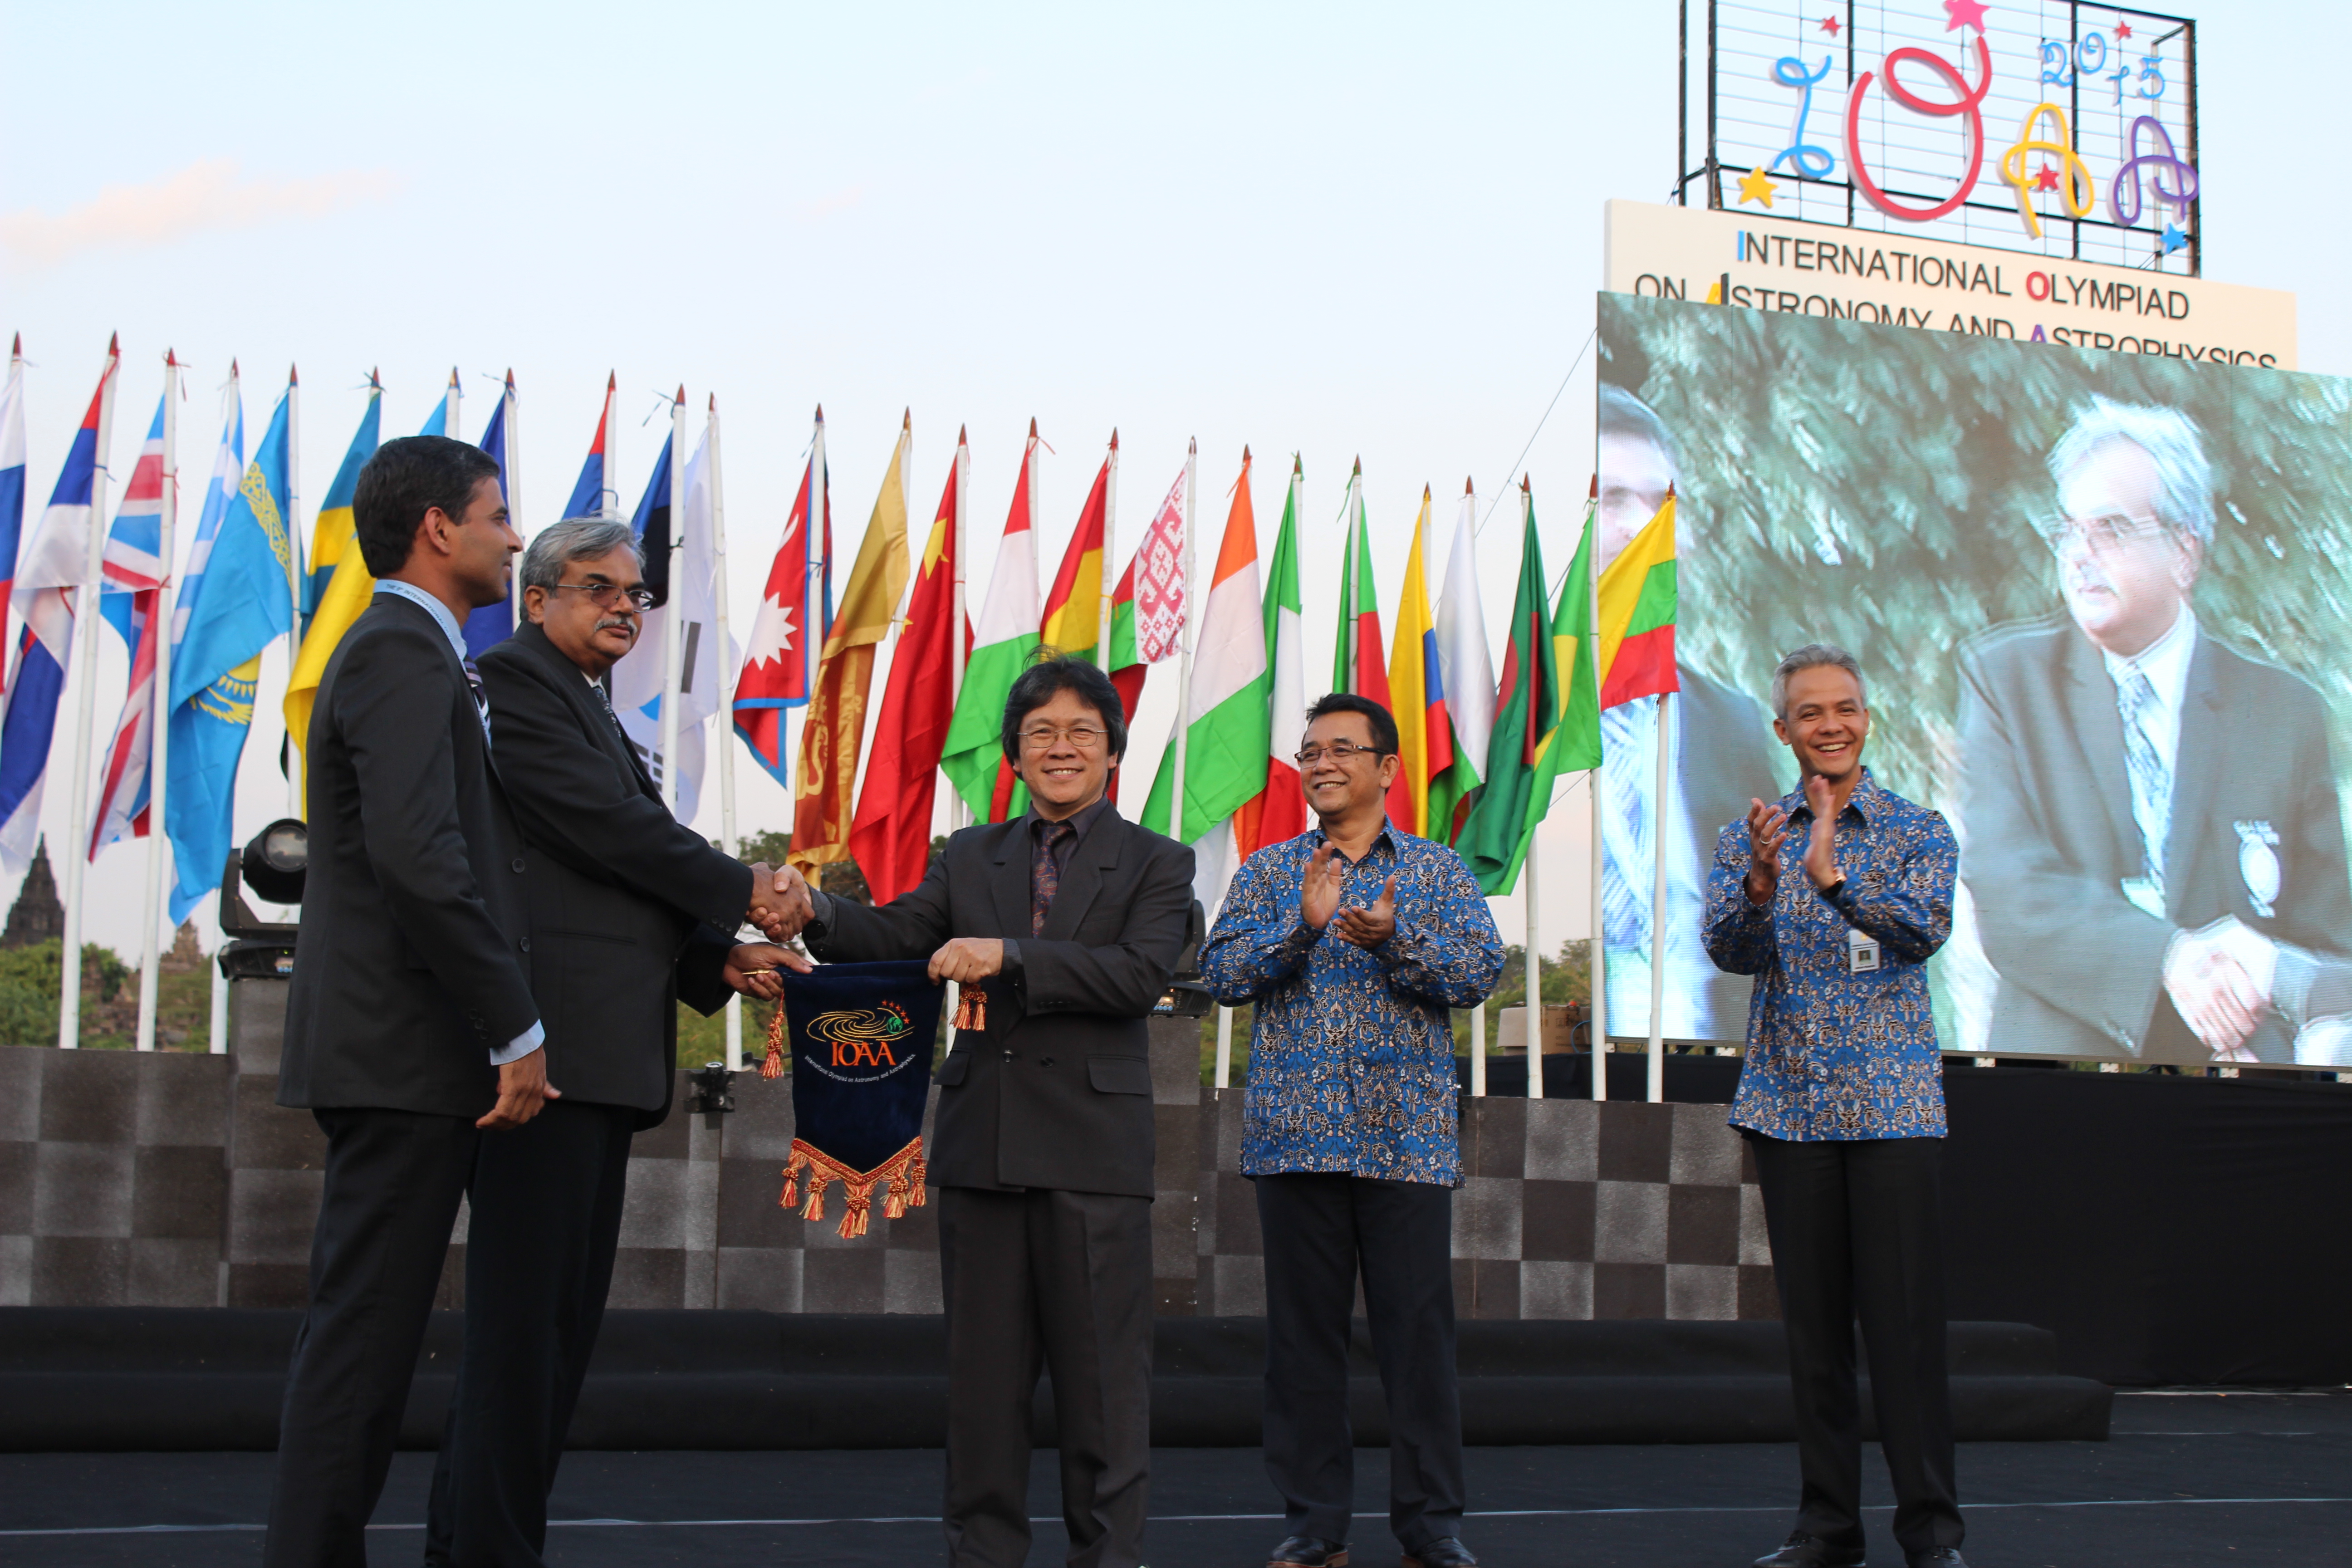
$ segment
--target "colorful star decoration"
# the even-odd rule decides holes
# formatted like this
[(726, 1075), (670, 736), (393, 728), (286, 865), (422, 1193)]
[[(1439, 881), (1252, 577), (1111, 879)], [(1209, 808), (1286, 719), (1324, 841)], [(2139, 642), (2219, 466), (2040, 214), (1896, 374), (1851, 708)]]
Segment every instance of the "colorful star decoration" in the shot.
[(1839, 19), (1834, 14), (1822, 18), (1820, 23), (1820, 29), (1834, 37), (1839, 34), (1841, 24)]
[(2161, 238), (2163, 255), (2168, 255), (2188, 246), (2188, 237), (2184, 231), (2175, 225), (2168, 225), (2163, 231)]
[(1947, 31), (1973, 26), (1981, 35), (1986, 31), (1984, 18), (1987, 6), (1983, 0), (1944, 0), (1944, 6), (1948, 17)]
[(2118, 19), (2114, 29), (2116, 37), (2119, 39), (2129, 39), (2132, 36), (2132, 29), (2126, 22)]
[(1739, 184), (1741, 205), (1752, 201), (1759, 202), (1769, 210), (1773, 205), (1773, 196), (1778, 188), (1761, 167), (1750, 169), (1741, 179)]
[(2060, 184), (2059, 172), (2045, 162), (2039, 169), (2034, 178), (2034, 188), (2038, 191), (2058, 190)]

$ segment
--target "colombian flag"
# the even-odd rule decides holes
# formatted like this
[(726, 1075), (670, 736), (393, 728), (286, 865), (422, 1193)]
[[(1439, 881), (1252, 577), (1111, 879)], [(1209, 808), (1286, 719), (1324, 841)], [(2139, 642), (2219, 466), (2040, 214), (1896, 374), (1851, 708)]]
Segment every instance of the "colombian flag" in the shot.
[(1040, 643), (1063, 654), (1102, 665), (1097, 650), (1104, 565), (1105, 530), (1111, 463), (1116, 460), (1117, 435), (1113, 432), (1110, 452), (1094, 482), (1047, 598), (1041, 622)]
[(1402, 766), (1388, 795), (1388, 814), (1392, 824), (1416, 836), (1430, 837), (1429, 799), (1431, 784), (1454, 767), (1452, 726), (1446, 702), (1434, 623), (1426, 589), (1423, 546), (1430, 513), (1430, 493), (1427, 488), (1416, 521), (1401, 595), (1388, 674), (1391, 712), (1399, 727)]
[(1675, 498), (1671, 489), (1662, 507), (1601, 574), (1598, 584), (1600, 701), (1604, 710), (1639, 698), (1678, 690), (1674, 634), (1677, 603), (1675, 542)]

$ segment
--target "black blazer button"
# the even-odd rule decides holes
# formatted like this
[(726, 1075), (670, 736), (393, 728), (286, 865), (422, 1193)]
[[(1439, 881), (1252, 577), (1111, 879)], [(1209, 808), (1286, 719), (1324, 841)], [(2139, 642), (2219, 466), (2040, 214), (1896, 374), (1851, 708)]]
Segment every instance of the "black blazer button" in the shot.
[(531, 951), (531, 944), (530, 937), (526, 936), (520, 940), (520, 946), (521, 952), (528, 952)]
[(524, 858), (518, 857), (513, 859), (510, 864), (510, 869), (519, 874), (524, 872), (526, 868)]
[(1003, 1059), (1009, 1062), (1014, 1059), (1014, 1052), (1010, 1049), (1005, 1049), (1003, 1053)]
[(1051, 1068), (1055, 1066), (1054, 1058), (1049, 1057), (1041, 1058), (1039, 1064), (1041, 1068)]

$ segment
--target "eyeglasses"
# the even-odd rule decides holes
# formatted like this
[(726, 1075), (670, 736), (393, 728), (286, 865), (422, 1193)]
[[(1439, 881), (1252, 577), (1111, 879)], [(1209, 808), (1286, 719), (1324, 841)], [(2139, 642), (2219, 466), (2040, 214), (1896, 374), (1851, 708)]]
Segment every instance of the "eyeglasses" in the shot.
[(1019, 738), (1024, 749), (1034, 752), (1045, 751), (1065, 740), (1078, 751), (1090, 752), (1100, 747), (1106, 740), (1106, 731), (1098, 727), (1084, 724), (1066, 726), (1037, 725), (1019, 731)]
[(2136, 517), (2117, 512), (2085, 518), (2059, 517), (2044, 519), (2036, 523), (2037, 531), (2053, 552), (2062, 554), (2078, 544), (2095, 553), (2105, 554), (2129, 544), (2162, 536), (2169, 531), (2169, 525), (2155, 516)]
[(616, 584), (605, 583), (571, 584), (559, 583), (553, 586), (558, 589), (572, 589), (584, 592), (599, 608), (609, 609), (616, 607), (618, 601), (625, 597), (633, 610), (641, 614), (653, 606), (656, 596), (651, 590), (641, 585), (625, 589)]
[(1301, 769), (1311, 767), (1328, 755), (1343, 766), (1356, 755), (1367, 755), (1376, 759), (1382, 754), (1376, 747), (1339, 742), (1325, 746), (1305, 747), (1295, 753), (1295, 761)]

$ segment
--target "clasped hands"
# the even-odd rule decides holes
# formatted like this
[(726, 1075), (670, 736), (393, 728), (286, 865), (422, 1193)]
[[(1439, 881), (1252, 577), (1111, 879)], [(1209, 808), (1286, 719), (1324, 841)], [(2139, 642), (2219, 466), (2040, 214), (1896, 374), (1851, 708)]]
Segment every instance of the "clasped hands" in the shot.
[(2251, 1061), (2256, 1059), (2246, 1043), (2271, 1005), (2277, 963), (2277, 945), (2231, 915), (2196, 930), (2177, 931), (2167, 947), (2163, 963), (2163, 984), (2181, 1017), (2220, 1060)]
[[(772, 999), (781, 994), (781, 982), (773, 973), (747, 973), (748, 984), (737, 984), (734, 960), (748, 955), (747, 971), (780, 966), (807, 973), (814, 964), (796, 950), (776, 945), (795, 939), (813, 917), (813, 901), (805, 878), (794, 866), (773, 868), (754, 864), (754, 897), (745, 917), (769, 938), (769, 942), (736, 948), (730, 955), (729, 983), (746, 994)], [(1003, 941), (992, 938), (954, 938), (943, 944), (929, 957), (929, 978), (934, 983), (951, 981), (965, 984), (1000, 973), (1003, 961)]]
[[(1759, 906), (1769, 905), (1776, 894), (1780, 874), (1780, 855), (1787, 837), (1787, 816), (1778, 806), (1752, 797), (1747, 818), (1750, 837), (1750, 863), (1745, 885), (1750, 903)], [(1829, 782), (1819, 774), (1808, 775), (1803, 787), (1812, 823), (1802, 866), (1815, 889), (1828, 889), (1842, 879), (1835, 861), (1835, 820)]]
[(1300, 896), (1300, 917), (1317, 931), (1334, 930), (1340, 938), (1368, 951), (1389, 940), (1396, 929), (1394, 898), (1395, 876), (1389, 876), (1378, 899), (1369, 906), (1342, 904), (1349, 868), (1328, 840), (1315, 849), (1303, 873)]

